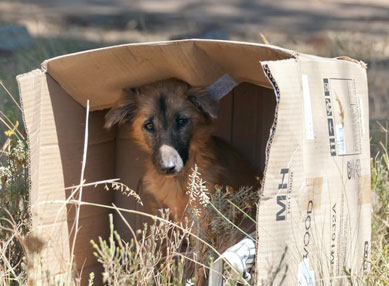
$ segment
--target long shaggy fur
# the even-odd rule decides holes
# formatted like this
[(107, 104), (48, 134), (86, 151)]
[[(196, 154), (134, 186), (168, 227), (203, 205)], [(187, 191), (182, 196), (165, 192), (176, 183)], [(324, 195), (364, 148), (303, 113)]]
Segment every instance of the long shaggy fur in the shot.
[[(156, 215), (159, 208), (169, 208), (172, 215), (180, 222), (184, 217), (184, 212), (188, 202), (188, 197), (186, 193), (189, 175), (196, 164), (203, 178), (207, 183), (208, 190), (212, 192), (216, 185), (227, 185), (237, 189), (241, 186), (257, 186), (255, 171), (239, 155), (231, 146), (222, 140), (212, 136), (213, 128), (213, 123), (217, 116), (218, 103), (211, 98), (204, 88), (194, 88), (179, 80), (171, 79), (129, 90), (126, 94), (106, 115), (106, 127), (109, 128), (115, 124), (121, 124), (125, 122), (130, 123), (132, 136), (136, 141), (149, 155), (146, 164), (146, 171), (143, 178), (143, 191), (150, 195), (151, 200), (148, 202), (149, 212)], [(167, 139), (171, 145), (177, 145), (177, 149), (184, 159), (185, 163), (181, 171), (172, 175), (162, 174), (158, 166), (158, 149), (161, 144), (167, 144)], [(184, 116), (188, 121), (183, 128), (168, 127), (182, 122), (176, 116)], [(152, 121), (153, 133), (148, 129), (151, 125), (146, 124)]]

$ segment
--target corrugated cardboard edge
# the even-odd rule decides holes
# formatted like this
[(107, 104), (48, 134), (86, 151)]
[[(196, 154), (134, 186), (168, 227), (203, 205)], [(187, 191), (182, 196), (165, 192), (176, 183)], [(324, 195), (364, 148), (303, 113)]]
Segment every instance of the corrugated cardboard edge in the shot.
[[(29, 74), (37, 73), (42, 73), (42, 71), (38, 69), (35, 69), (28, 73), (21, 74), (16, 76), (16, 78), (18, 85), (18, 90), (20, 101), (22, 111), (22, 117), (23, 123), (26, 131), (27, 141), (26, 139), (28, 150), (28, 182), (29, 192), (31, 192), (31, 182), (32, 184), (31, 176), (32, 178), (31, 169), (31, 154), (30, 141), (31, 143), (30, 135), (29, 124), (27, 124), (25, 116), (25, 111), (24, 113), (25, 108), (23, 99), (21, 95), (22, 94), (21, 87), (21, 80), (26, 76)], [(30, 217), (31, 219), (31, 209), (29, 209)]]
[[(260, 208), (261, 202), (267, 201), (272, 198), (264, 194), (266, 182), (266, 177), (268, 173), (268, 169), (270, 156), (277, 130), (278, 120), (281, 97), (280, 89), (277, 82), (273, 76), (268, 64), (276, 62), (279, 63), (293, 63), (298, 61), (299, 53), (296, 52), (293, 58), (283, 60), (273, 61), (264, 61), (259, 63), (264, 72), (265, 75), (273, 88), (274, 93), (276, 100), (276, 104), (273, 123), (270, 131), (268, 140), (266, 144), (265, 157), (265, 164), (261, 186), (259, 200), (257, 207), (256, 221), (258, 222), (261, 221), (260, 212)], [(259, 259), (259, 255), (258, 254), (263, 247), (260, 242), (260, 235), (264, 235), (257, 226), (256, 241), (256, 260), (255, 265), (257, 274), (258, 276), (258, 267), (265, 267), (265, 265), (261, 265), (258, 263)], [(270, 278), (270, 276), (260, 277), (266, 281)], [(261, 285), (261, 280), (257, 279), (257, 285)], [(268, 275), (272, 275), (270, 272)]]
[[(267, 64), (267, 62), (260, 62), (260, 64), (265, 74), (273, 88), (275, 97), (276, 99), (276, 106), (275, 110), (273, 123), (270, 132), (268, 140), (266, 145), (265, 158), (265, 165), (262, 182), (261, 185), (260, 195), (260, 199), (259, 203), (260, 205), (260, 201), (266, 199), (263, 195), (267, 169), (269, 157), (273, 140), (277, 127), (278, 112), (280, 99), (280, 91), (278, 85), (273, 76)], [(293, 61), (297, 61), (296, 57), (291, 59), (283, 60), (277, 62)], [(297, 53), (295, 55), (297, 58)], [(257, 220), (258, 222), (258, 217)]]

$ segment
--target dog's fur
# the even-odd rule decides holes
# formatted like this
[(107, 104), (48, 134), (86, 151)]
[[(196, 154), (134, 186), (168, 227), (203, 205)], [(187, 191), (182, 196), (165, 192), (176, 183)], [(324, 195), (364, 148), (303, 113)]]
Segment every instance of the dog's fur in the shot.
[(215, 184), (230, 186), (235, 189), (249, 185), (254, 186), (258, 185), (254, 171), (238, 154), (234, 149), (222, 140), (212, 136), (213, 122), (217, 117), (218, 103), (202, 88), (195, 88), (182, 81), (170, 79), (128, 90), (125, 94), (107, 114), (105, 127), (109, 128), (116, 124), (127, 123), (131, 124), (131, 133), (136, 142), (149, 154), (146, 169), (143, 180), (143, 191), (149, 193), (154, 198), (150, 205), (150, 212), (156, 214), (159, 208), (169, 208), (172, 215), (180, 222), (183, 218), (188, 199), (186, 193), (189, 176), (196, 163), (210, 191), (215, 189)]

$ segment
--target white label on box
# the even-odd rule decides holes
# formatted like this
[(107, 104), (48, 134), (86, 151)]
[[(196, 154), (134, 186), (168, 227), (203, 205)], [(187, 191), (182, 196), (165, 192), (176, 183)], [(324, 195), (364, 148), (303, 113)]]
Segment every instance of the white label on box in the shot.
[(336, 127), (336, 138), (337, 150), (339, 155), (343, 155), (346, 154), (346, 148), (344, 132), (344, 128), (342, 124), (337, 124)]
[(298, 268), (298, 285), (301, 286), (314, 286), (315, 284), (315, 275), (313, 270), (310, 270), (309, 259), (310, 258), (304, 258), (302, 262), (299, 263)]
[(309, 89), (308, 76), (304, 74), (302, 76), (302, 85), (304, 101), (304, 107), (305, 127), (306, 139), (309, 140), (314, 140), (314, 132), (313, 127), (312, 112), (310, 96), (310, 91)]

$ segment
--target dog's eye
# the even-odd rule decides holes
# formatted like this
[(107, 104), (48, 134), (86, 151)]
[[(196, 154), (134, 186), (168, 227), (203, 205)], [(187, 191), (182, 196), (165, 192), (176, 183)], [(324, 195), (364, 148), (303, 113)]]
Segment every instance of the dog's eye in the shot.
[(144, 124), (144, 128), (148, 131), (152, 131), (154, 130), (154, 126), (153, 122), (147, 122)]
[(177, 118), (176, 123), (177, 123), (177, 127), (180, 128), (186, 125), (189, 121), (189, 119), (184, 117), (180, 117), (182, 118)]

